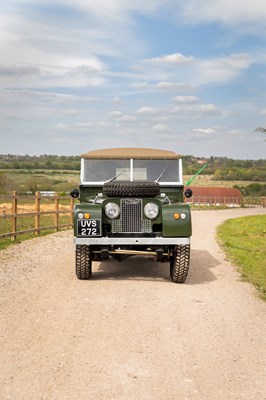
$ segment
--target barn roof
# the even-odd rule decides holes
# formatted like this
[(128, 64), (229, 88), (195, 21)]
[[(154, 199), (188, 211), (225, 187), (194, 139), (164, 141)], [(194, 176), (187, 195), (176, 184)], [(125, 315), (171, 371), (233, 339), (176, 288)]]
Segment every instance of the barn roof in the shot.
[(188, 186), (192, 189), (193, 193), (193, 196), (202, 197), (228, 197), (241, 198), (241, 193), (239, 189), (235, 188), (212, 187), (196, 187)]

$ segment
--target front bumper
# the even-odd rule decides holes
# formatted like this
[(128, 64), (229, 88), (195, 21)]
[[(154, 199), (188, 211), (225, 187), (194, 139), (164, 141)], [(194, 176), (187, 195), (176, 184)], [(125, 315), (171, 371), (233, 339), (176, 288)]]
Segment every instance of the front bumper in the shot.
[(91, 245), (100, 246), (125, 245), (144, 245), (153, 246), (162, 245), (166, 246), (171, 245), (190, 245), (190, 237), (175, 237), (171, 238), (167, 237), (168, 238), (160, 237), (143, 237), (125, 238), (119, 237), (121, 238), (115, 237), (117, 238), (102, 237), (98, 238), (92, 237), (81, 238), (75, 237), (73, 242), (77, 245), (86, 245), (93, 246)]

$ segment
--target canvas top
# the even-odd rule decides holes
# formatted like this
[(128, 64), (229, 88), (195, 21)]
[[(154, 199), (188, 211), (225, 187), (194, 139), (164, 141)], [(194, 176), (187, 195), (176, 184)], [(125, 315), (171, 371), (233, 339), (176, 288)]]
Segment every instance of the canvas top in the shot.
[(181, 156), (172, 151), (146, 148), (111, 148), (105, 149), (94, 150), (87, 153), (81, 155), (82, 158), (87, 159), (177, 159), (181, 158)]

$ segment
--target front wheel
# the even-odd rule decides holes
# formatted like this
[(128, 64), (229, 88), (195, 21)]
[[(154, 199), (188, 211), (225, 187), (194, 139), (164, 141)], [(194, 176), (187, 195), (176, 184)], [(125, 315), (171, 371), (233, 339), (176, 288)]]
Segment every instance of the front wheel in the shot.
[(174, 247), (173, 255), (170, 260), (170, 274), (171, 280), (175, 283), (184, 283), (187, 277), (189, 268), (190, 256), (190, 245), (178, 245)]
[(76, 245), (76, 272), (77, 278), (82, 280), (86, 280), (90, 279), (91, 275), (91, 267), (92, 263), (90, 251), (90, 247), (85, 245)]

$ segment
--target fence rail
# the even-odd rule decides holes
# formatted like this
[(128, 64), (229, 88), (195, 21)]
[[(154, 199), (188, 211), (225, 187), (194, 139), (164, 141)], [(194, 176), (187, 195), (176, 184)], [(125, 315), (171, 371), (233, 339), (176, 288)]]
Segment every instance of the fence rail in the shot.
[(266, 197), (242, 197), (208, 196), (193, 196), (185, 201), (193, 207), (227, 207), (231, 208), (236, 207), (259, 208), (266, 207)]
[[(34, 196), (19, 196), (14, 190), (11, 196), (0, 196), (0, 239), (11, 238), (11, 240), (15, 240), (20, 235), (34, 233), (36, 235), (40, 235), (41, 231), (52, 230), (59, 231), (59, 229), (69, 228), (73, 227), (73, 215), (74, 199), (67, 197), (59, 197), (56, 193), (52, 196), (44, 196), (39, 193), (41, 192), (36, 192)], [(32, 217), (31, 223), (35, 227), (26, 227), (26, 229), (20, 229), (17, 222), (28, 217)], [(19, 209), (26, 205), (29, 207), (29, 202), (34, 211), (30, 210), (29, 212), (20, 212)], [(43, 217), (49, 217), (45, 222), (49, 221), (49, 225), (42, 225), (42, 221)], [(66, 215), (70, 217), (63, 224), (60, 217), (61, 217)], [(65, 209), (62, 208), (62, 202), (66, 202)], [(42, 210), (42, 206), (48, 208), (50, 210)], [(11, 224), (6, 222), (11, 220)], [(6, 210), (8, 207), (8, 213)]]

